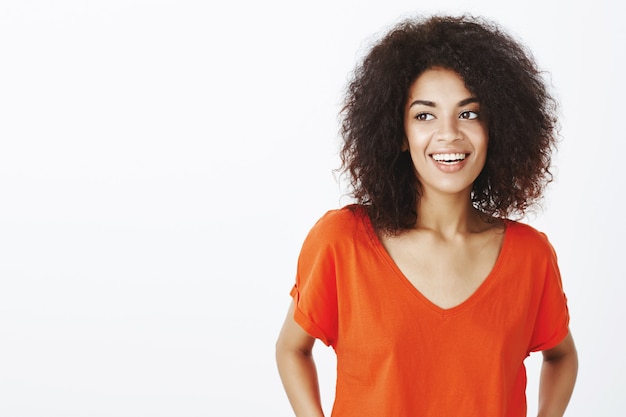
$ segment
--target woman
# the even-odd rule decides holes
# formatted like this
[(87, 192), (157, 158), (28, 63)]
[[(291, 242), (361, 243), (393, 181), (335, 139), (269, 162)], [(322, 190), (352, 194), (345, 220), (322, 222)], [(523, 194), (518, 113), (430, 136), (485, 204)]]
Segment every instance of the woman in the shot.
[(509, 218), (522, 215), (539, 200), (550, 177), (551, 152), (556, 142), (556, 108), (529, 53), (495, 24), (475, 17), (436, 17), (401, 22), (370, 50), (349, 84), (343, 115), (343, 167), (350, 177), (356, 204), (326, 213), (307, 235), (300, 256), (292, 303), (277, 343), (277, 363), (288, 397), (297, 416), (323, 416), (312, 349), (316, 338), (333, 347), (337, 356), (337, 379), (333, 416), (526, 417), (526, 374), (523, 362), (530, 352), (543, 351), (538, 416), (562, 416), (570, 399), (577, 372), (577, 353), (568, 328), (569, 317), (554, 250), (543, 233)]

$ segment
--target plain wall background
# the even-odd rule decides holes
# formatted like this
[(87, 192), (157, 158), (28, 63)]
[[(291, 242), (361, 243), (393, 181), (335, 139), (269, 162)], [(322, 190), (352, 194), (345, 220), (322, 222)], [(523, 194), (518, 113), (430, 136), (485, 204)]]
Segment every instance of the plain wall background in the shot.
[[(542, 0), (522, 2), (440, 0), (435, 8), (415, 1), (322, 1), (306, 3), (273, 0), (221, 2), (170, 0), (55, 1), (11, 0), (0, 3), (0, 416), (291, 416), (291, 412), (274, 366), (274, 343), (287, 308), (299, 248), (310, 226), (327, 210), (348, 203), (331, 171), (338, 166), (338, 111), (346, 79), (372, 38), (402, 17), (420, 12), (469, 12), (493, 18), (530, 47), (541, 67), (549, 71), (562, 111), (563, 140), (557, 159), (557, 180), (550, 186), (544, 210), (527, 220), (548, 234), (558, 252), (580, 357), (579, 381), (567, 416), (618, 415), (626, 408), (623, 386), (626, 372), (625, 301), (623, 190), (626, 147), (623, 108), (626, 31), (610, 0), (573, 4)], [(330, 410), (333, 390), (333, 353), (317, 344), (325, 407)], [(539, 355), (528, 359), (530, 416), (535, 412)]]

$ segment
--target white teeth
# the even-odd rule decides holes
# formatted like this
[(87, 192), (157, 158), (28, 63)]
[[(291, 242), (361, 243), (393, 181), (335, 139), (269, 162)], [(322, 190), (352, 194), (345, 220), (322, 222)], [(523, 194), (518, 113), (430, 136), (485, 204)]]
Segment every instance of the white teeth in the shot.
[(446, 153), (444, 154), (433, 154), (432, 157), (435, 160), (439, 162), (453, 162), (461, 160), (463, 160), (466, 158), (466, 154), (462, 153)]

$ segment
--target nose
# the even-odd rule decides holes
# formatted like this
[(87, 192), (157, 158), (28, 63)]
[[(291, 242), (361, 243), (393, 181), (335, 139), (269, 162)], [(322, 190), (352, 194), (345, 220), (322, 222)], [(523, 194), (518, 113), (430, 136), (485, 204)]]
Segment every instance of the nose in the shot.
[(458, 124), (458, 118), (447, 117), (440, 119), (440, 125), (439, 129), (437, 133), (436, 140), (440, 142), (450, 142), (460, 140), (461, 136)]

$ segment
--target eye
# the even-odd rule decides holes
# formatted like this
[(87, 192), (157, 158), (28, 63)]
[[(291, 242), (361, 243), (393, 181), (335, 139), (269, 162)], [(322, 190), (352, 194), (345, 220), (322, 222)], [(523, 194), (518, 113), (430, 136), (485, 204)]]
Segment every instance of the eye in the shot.
[(460, 113), (459, 118), (462, 119), (471, 120), (478, 119), (479, 115), (479, 113), (475, 111), (464, 111)]
[(428, 121), (434, 119), (434, 117), (432, 114), (428, 113), (420, 113), (415, 116), (415, 118), (416, 120), (421, 121)]

